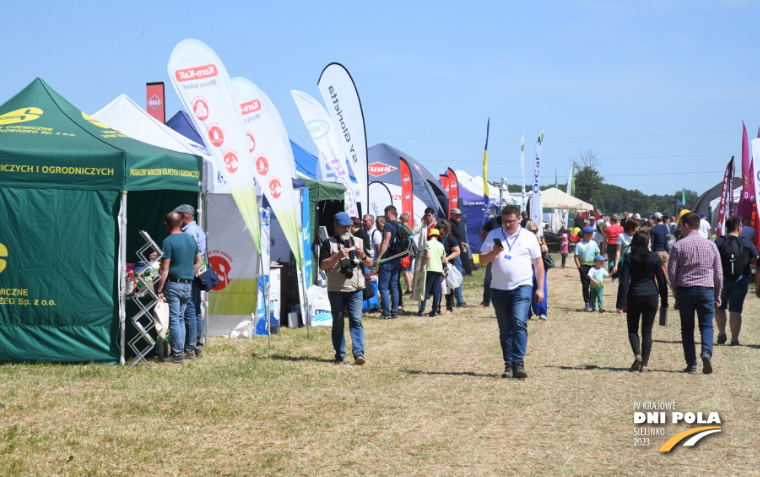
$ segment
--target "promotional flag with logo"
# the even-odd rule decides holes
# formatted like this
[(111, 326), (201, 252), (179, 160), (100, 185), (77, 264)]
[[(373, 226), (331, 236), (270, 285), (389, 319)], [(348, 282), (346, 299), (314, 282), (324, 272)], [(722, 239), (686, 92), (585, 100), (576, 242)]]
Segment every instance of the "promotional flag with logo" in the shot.
[(542, 154), (542, 146), (544, 138), (544, 129), (542, 128), (539, 133), (537, 140), (535, 152), (534, 172), (532, 184), (531, 214), (530, 215), (532, 221), (539, 225), (539, 230), (543, 230), (541, 201), (540, 196), (540, 166)]
[(489, 190), (487, 178), (487, 153), (488, 141), (490, 129), (490, 118), (488, 118), (487, 127), (487, 132), (485, 145), (484, 149), (483, 164), (483, 187), (484, 193), (483, 198), (484, 208), (484, 212), (482, 224), (483, 226), (489, 220), (490, 216), (488, 212), (490, 202), (489, 201)]
[(170, 57), (167, 69), (173, 85), (180, 99), (192, 118), (197, 130), (207, 141), (208, 149), (218, 169), (222, 171), (226, 182), (257, 249), (261, 250), (259, 230), (259, 213), (255, 190), (253, 161), (248, 159), (249, 147), (240, 117), (240, 105), (231, 86), (229, 76), (219, 57), (205, 44), (197, 40), (188, 39), (180, 42), (174, 49)]
[(750, 179), (749, 168), (750, 164), (749, 153), (749, 144), (747, 131), (743, 121), (742, 124), (743, 131), (742, 140), (742, 193), (735, 213), (743, 218), (751, 218), (752, 206), (750, 200)]
[(322, 72), (318, 81), (318, 87), (335, 126), (339, 129), (340, 136), (344, 143), (344, 148), (348, 163), (358, 183), (356, 190), (356, 199), (361, 205), (362, 213), (367, 214), (368, 198), (367, 145), (365, 123), (360, 99), (353, 79), (345, 67), (338, 63), (330, 63)]
[[(459, 183), (455, 172), (450, 168), (448, 169), (449, 197), (449, 205), (448, 209), (449, 211), (448, 218), (451, 219), (451, 210), (455, 208), (459, 208)], [(486, 208), (488, 208), (488, 203), (486, 203)]]
[(754, 203), (754, 213), (755, 211), (754, 224), (755, 231), (754, 242), (757, 247), (760, 242), (760, 178), (758, 177), (760, 174), (760, 168), (754, 168), (754, 159), (760, 159), (760, 131), (758, 132), (759, 137), (751, 141), (751, 145), (753, 157), (753, 161), (751, 165), (751, 170), (753, 179), (754, 187), (753, 191), (755, 200)]
[(165, 123), (165, 87), (163, 82), (146, 83), (146, 109), (149, 114), (150, 115), (163, 124)]
[(720, 236), (725, 234), (725, 220), (731, 213), (730, 208), (730, 201), (729, 196), (733, 196), (733, 190), (732, 183), (734, 163), (734, 158), (732, 157), (727, 166), (724, 175), (721, 192), (721, 197), (719, 209), (718, 224), (716, 234)]
[[(571, 170), (569, 174), (568, 181), (566, 188), (566, 193), (570, 195), (574, 195), (574, 168), (575, 164), (573, 163), (571, 167)], [(569, 224), (569, 217), (573, 215), (573, 210), (566, 210), (564, 213), (563, 228), (567, 229)]]
[(442, 174), (439, 176), (439, 180), (444, 190), (447, 194), (450, 194), (449, 183), (449, 181), (448, 170), (446, 174)]
[(404, 159), (400, 159), (401, 189), (401, 213), (405, 213), (409, 215), (409, 226), (413, 227), (414, 210), (413, 191), (413, 184), (411, 172), (408, 164)]
[(337, 181), (346, 187), (346, 211), (352, 216), (358, 216), (355, 187), (351, 180), (345, 166), (346, 162), (346, 153), (343, 140), (335, 123), (322, 106), (311, 96), (300, 91), (290, 90), (304, 122), (319, 152), (320, 171), (325, 171), (327, 167), (337, 176)]
[(250, 155), (254, 174), (280, 225), (300, 270), (303, 270), (303, 252), (299, 249), (302, 245), (299, 210), (300, 199), (294, 192), (292, 186), (290, 164), (294, 162), (293, 155), (288, 136), (279, 114), (271, 101), (256, 85), (247, 79), (238, 77), (231, 80), (233, 89), (239, 102), (238, 110), (248, 143), (247, 151)]
[(524, 149), (525, 145), (524, 140), (524, 136), (521, 136), (521, 151), (520, 155), (521, 167), (521, 175), (522, 179), (521, 190), (522, 195), (521, 202), (521, 212), (526, 210), (527, 201), (525, 183), (525, 174), (524, 153)]

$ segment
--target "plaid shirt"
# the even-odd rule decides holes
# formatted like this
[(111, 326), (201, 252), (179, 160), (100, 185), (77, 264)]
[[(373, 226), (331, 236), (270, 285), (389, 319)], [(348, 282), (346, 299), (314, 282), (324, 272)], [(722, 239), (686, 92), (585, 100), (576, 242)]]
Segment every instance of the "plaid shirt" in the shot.
[(696, 286), (713, 287), (716, 298), (720, 296), (723, 284), (723, 277), (722, 266), (719, 252), (714, 242), (704, 238), (695, 232), (688, 235), (674, 244), (669, 256), (668, 269), (668, 277), (673, 287), (692, 287)]

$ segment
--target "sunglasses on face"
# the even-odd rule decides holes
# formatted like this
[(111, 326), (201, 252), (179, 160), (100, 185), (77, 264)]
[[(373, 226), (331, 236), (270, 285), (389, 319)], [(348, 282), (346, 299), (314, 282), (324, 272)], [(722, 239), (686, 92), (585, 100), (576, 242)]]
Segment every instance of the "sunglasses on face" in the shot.
[(531, 230), (529, 231), (535, 234), (539, 233), (538, 232), (538, 230)]

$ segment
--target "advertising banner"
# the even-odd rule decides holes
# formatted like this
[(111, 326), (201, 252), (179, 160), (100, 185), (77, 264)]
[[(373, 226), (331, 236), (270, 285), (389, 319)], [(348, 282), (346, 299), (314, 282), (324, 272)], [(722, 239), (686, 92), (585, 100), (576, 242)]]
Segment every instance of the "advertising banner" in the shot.
[(165, 123), (165, 87), (163, 82), (158, 82), (154, 83), (146, 83), (146, 110), (150, 115), (163, 124)]
[[(489, 195), (489, 190), (487, 177), (487, 153), (488, 141), (490, 129), (490, 117), (487, 124), (487, 132), (485, 145), (484, 149), (483, 164), (483, 189), (484, 191), (483, 200), (485, 208), (484, 212), (483, 225), (487, 221), (490, 214), (488, 213)], [(450, 178), (451, 181), (451, 175)]]
[(249, 159), (249, 146), (240, 116), (240, 104), (232, 88), (230, 78), (221, 60), (208, 46), (197, 40), (188, 39), (180, 42), (173, 50), (167, 68), (174, 87), (180, 99), (192, 118), (197, 130), (207, 142), (207, 146), (217, 169), (222, 171), (225, 180), (257, 249), (260, 250), (259, 226), (259, 214), (254, 181), (255, 174), (253, 161)]
[(358, 215), (355, 185), (352, 182), (345, 166), (346, 162), (346, 152), (344, 146), (344, 141), (341, 137), (338, 127), (322, 106), (310, 95), (292, 89), (291, 93), (298, 108), (302, 118), (319, 152), (319, 171), (325, 171), (328, 167), (337, 177), (337, 181), (346, 187), (346, 211), (352, 216)]
[(310, 222), (309, 195), (309, 189), (307, 188), (302, 189), (301, 202), (302, 222), (303, 251), (304, 277), (305, 288), (307, 292), (312, 283), (312, 266)]
[(521, 191), (522, 195), (521, 202), (521, 211), (526, 211), (527, 199), (525, 185), (525, 174), (524, 153), (524, 149), (525, 145), (524, 140), (524, 135), (521, 138), (521, 151), (520, 155), (521, 169)]
[(358, 184), (356, 188), (356, 199), (361, 205), (362, 213), (367, 213), (368, 195), (367, 148), (365, 123), (360, 99), (354, 81), (345, 67), (338, 63), (330, 63), (322, 72), (318, 81), (318, 87), (335, 126), (339, 130), (340, 136), (344, 143), (344, 148), (348, 163)]
[(731, 213), (730, 206), (731, 202), (731, 198), (733, 195), (733, 187), (732, 180), (733, 176), (734, 158), (732, 158), (729, 162), (725, 171), (722, 186), (718, 220), (717, 235), (720, 236), (725, 234), (725, 220)]
[(532, 186), (531, 213), (530, 216), (532, 221), (539, 225), (539, 230), (543, 230), (543, 218), (540, 195), (540, 166), (542, 154), (542, 147), (544, 136), (544, 129), (542, 127), (537, 138)]
[(448, 195), (450, 191), (449, 188), (449, 183), (448, 170), (446, 174), (442, 174), (439, 176), (439, 180), (444, 190)]
[(758, 231), (760, 231), (760, 178), (757, 177), (760, 175), (760, 167), (754, 167), (754, 160), (760, 160), (760, 138), (751, 140), (751, 146), (753, 158), (752, 169), (753, 175), (754, 189), (753, 191), (755, 199), (754, 205), (755, 215), (755, 222), (754, 226), (755, 230), (754, 242), (756, 246), (760, 243), (760, 236), (758, 236)]
[(401, 213), (405, 213), (409, 215), (409, 226), (414, 227), (414, 213), (413, 186), (412, 175), (408, 164), (405, 160), (401, 159), (400, 162), (401, 186)]
[[(751, 177), (749, 171), (750, 164), (748, 135), (745, 124), (742, 122), (743, 135), (742, 136), (742, 193), (735, 213), (743, 218), (751, 218), (752, 206), (750, 199), (751, 194), (750, 190), (751, 186), (750, 181)], [(730, 210), (728, 215), (730, 215)]]
[(387, 185), (384, 183), (375, 181), (370, 183), (369, 187), (370, 193), (370, 200), (368, 213), (376, 217), (384, 215), (384, 208), (389, 205), (393, 205), (394, 201), (393, 196)]
[[(459, 208), (459, 183), (455, 172), (450, 168), (448, 170), (449, 197), (448, 216), (449, 220), (451, 217), (451, 210), (455, 208)], [(488, 208), (488, 204), (489, 203), (485, 202), (487, 210)]]
[(239, 102), (238, 112), (247, 142), (246, 151), (249, 155), (255, 177), (282, 229), (299, 269), (303, 268), (302, 244), (299, 211), (300, 197), (294, 193), (291, 178), (291, 165), (294, 161), (288, 136), (278, 112), (267, 96), (253, 83), (247, 79), (236, 77), (231, 80), (233, 90)]

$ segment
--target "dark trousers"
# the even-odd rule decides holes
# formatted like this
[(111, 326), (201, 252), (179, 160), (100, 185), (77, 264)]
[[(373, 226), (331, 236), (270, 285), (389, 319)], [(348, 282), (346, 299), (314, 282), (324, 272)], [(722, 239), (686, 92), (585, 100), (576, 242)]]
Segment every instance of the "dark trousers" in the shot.
[(399, 301), (399, 307), (403, 307), (403, 296), (404, 290), (402, 289), (401, 282), (401, 278), (402, 274), (401, 269), (400, 267), (398, 273), (397, 285)]
[(441, 272), (436, 272), (426, 271), (426, 286), (424, 298), (420, 303), (419, 307), (419, 311), (424, 311), (426, 305), (427, 299), (431, 292), (433, 293), (433, 300), (432, 311), (437, 312), (440, 306), (441, 294), (441, 282), (443, 275)]
[(492, 262), (489, 262), (486, 267), (486, 270), (484, 282), (483, 303), (487, 306), (489, 306), (491, 301), (491, 287), (490, 289), (492, 278)]
[[(652, 344), (652, 332), (654, 320), (657, 312), (659, 295), (650, 295), (646, 296), (627, 296), (627, 324), (630, 344), (634, 355), (642, 355), (642, 366), (648, 366), (648, 360), (651, 352)], [(641, 346), (640, 346), (638, 333), (639, 327), (639, 323), (641, 323)]]
[(462, 264), (464, 271), (464, 275), (471, 275), (473, 270), (473, 264), (469, 254), (463, 251), (461, 256), (460, 254), (460, 256), (462, 260)]
[(580, 276), (582, 287), (582, 291), (584, 302), (587, 306), (590, 302), (590, 294), (589, 292), (590, 280), (588, 276), (588, 273), (592, 267), (588, 265), (581, 265), (579, 269)]

